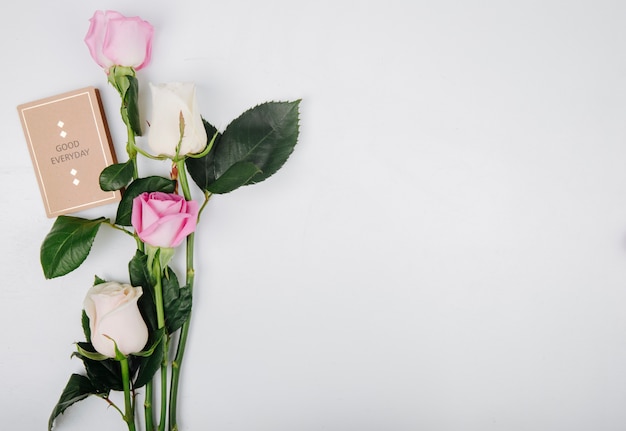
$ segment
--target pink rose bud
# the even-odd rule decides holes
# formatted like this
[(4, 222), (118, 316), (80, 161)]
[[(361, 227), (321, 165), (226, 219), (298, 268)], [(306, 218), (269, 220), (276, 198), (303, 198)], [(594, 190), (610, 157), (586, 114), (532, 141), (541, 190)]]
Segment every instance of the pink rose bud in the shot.
[(115, 282), (108, 282), (93, 286), (88, 292), (84, 301), (84, 309), (89, 321), (92, 345), (100, 353), (111, 358), (115, 358), (115, 344), (118, 350), (125, 355), (141, 351), (145, 346), (149, 336), (147, 327), (138, 308), (137, 302), (142, 293), (142, 288)]
[(147, 192), (135, 197), (133, 202), (131, 222), (141, 241), (155, 247), (172, 248), (176, 247), (190, 234), (195, 231), (199, 208), (196, 201), (186, 201), (181, 195), (158, 192), (147, 193)]
[(151, 50), (153, 34), (153, 28), (151, 24), (138, 17), (126, 17), (115, 11), (96, 11), (90, 21), (90, 26), (85, 41), (92, 57), (97, 63), (106, 70), (115, 65), (120, 66), (132, 67), (137, 71), (149, 63), (151, 56)]

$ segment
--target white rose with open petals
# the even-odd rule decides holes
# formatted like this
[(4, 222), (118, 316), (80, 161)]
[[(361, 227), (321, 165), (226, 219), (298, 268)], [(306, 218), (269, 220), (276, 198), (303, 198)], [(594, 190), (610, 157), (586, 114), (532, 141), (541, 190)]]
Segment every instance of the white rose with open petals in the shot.
[(181, 112), (184, 119), (184, 132), (179, 152), (180, 156), (202, 152), (207, 144), (207, 135), (197, 106), (195, 88), (194, 83), (177, 83), (155, 84), (150, 83), (152, 98), (152, 117), (148, 137), (148, 145), (158, 155), (163, 155), (172, 158), (176, 156), (176, 148), (180, 140), (180, 118)]
[(115, 282), (107, 282), (96, 285), (89, 289), (84, 302), (84, 309), (89, 319), (91, 335), (91, 341), (96, 351), (110, 358), (115, 358), (115, 343), (120, 352), (126, 355), (139, 352), (145, 347), (148, 339), (148, 329), (140, 313), (137, 303), (143, 292), (141, 287), (134, 287), (129, 284), (122, 284)]

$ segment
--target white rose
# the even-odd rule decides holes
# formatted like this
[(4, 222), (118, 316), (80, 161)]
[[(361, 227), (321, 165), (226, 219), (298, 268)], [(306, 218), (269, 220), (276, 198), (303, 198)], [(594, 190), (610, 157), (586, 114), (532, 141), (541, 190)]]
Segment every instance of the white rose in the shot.
[(142, 351), (148, 339), (148, 330), (138, 308), (137, 302), (142, 293), (142, 287), (134, 287), (129, 284), (122, 284), (115, 282), (107, 282), (96, 285), (89, 289), (84, 302), (84, 309), (89, 319), (91, 335), (91, 341), (96, 351), (110, 358), (115, 358), (115, 344), (117, 344), (118, 350), (125, 355)]
[(180, 114), (182, 113), (184, 120), (184, 133), (179, 152), (180, 156), (192, 153), (200, 153), (207, 146), (207, 135), (196, 103), (195, 87), (194, 83), (177, 83), (155, 84), (150, 83), (152, 98), (152, 116), (147, 143), (156, 154), (172, 157), (176, 156), (176, 148), (180, 139)]

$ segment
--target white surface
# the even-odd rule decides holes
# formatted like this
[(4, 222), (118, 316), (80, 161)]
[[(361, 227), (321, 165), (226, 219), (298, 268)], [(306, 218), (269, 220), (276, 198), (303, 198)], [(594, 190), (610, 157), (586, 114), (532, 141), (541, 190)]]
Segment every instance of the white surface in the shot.
[[(126, 263), (134, 251), (130, 240), (103, 229), (86, 264), (73, 274), (47, 282), (39, 267), (39, 246), (53, 223), (45, 217), (15, 107), (24, 102), (93, 84), (101, 89), (118, 152), (123, 155), (124, 131), (118, 116), (119, 101), (82, 41), (94, 9), (113, 9), (151, 21), (156, 29), (153, 62), (138, 75), (143, 82), (196, 81), (202, 114), (221, 129), (244, 110), (262, 101), (301, 99), (301, 141), (286, 166), (266, 182), (212, 200), (198, 234), (198, 271), (194, 319), (182, 385), (181, 430), (254, 431), (452, 431), (623, 430), (626, 426), (626, 128), (626, 3), (614, 1), (314, 1), (58, 1), (3, 2), (2, 51), (4, 158), (0, 171), (5, 197), (1, 214), (3, 283), (0, 292), (0, 356), (2, 429), (41, 430), (70, 374), (82, 370), (80, 361), (70, 358), (74, 342), (81, 339), (80, 306), (95, 273), (108, 279), (125, 278)], [(126, 429), (116, 412), (94, 397), (74, 406), (56, 423), (58, 431)], [(106, 207), (85, 215), (113, 215), (114, 208)]]

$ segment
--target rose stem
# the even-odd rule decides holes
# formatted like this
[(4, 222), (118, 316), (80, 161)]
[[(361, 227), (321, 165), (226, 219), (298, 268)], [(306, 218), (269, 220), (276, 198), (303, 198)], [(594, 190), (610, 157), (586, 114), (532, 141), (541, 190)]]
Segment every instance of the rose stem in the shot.
[[(177, 399), (180, 373), (190, 326), (191, 318), (191, 311), (188, 318), (182, 325), (175, 358), (172, 364), (172, 369), (170, 395), (170, 431), (178, 431), (177, 416)], [(194, 266), (194, 244), (195, 234), (191, 233), (187, 238), (186, 247), (186, 265), (187, 269), (186, 276), (186, 283), (190, 291), (193, 299), (193, 287), (195, 275)], [(184, 160), (176, 161), (178, 170), (180, 183), (184, 198), (189, 201), (191, 196), (184, 163)]]
[[(135, 135), (130, 123), (130, 119), (128, 113), (128, 106), (124, 100), (128, 88), (124, 89), (119, 86), (116, 79), (118, 76), (118, 66), (113, 66), (109, 69), (108, 76), (108, 81), (118, 92), (122, 101), (120, 109), (120, 113), (123, 121), (126, 125), (128, 138), (126, 148), (127, 153), (133, 165), (133, 180), (138, 179), (137, 150), (135, 139)], [(119, 74), (135, 77), (135, 70), (131, 67), (130, 67), (127, 74), (122, 70)], [(121, 69), (127, 69), (124, 67)]]
[(154, 430), (153, 414), (152, 413), (153, 386), (151, 381), (145, 385), (144, 417), (145, 415), (146, 430), (150, 431)]
[(130, 386), (130, 380), (128, 360), (125, 356), (120, 362), (122, 375), (125, 403), (125, 412), (123, 416), (128, 426), (129, 431), (135, 431), (134, 409), (132, 403), (131, 399)]
[(138, 178), (137, 152), (136, 148), (135, 137), (133, 130), (129, 123), (126, 124), (127, 128), (128, 139), (127, 146), (127, 152), (129, 157), (132, 161), (133, 165), (133, 178), (134, 180)]
[[(163, 302), (162, 279), (162, 271), (160, 263), (160, 257), (158, 252), (153, 261), (153, 275), (155, 279), (155, 299), (157, 315), (157, 321), (158, 329), (164, 328), (165, 324)], [(164, 341), (165, 345), (164, 344), (163, 358), (161, 364), (161, 408), (159, 424), (159, 431), (163, 431), (165, 427), (167, 407), (167, 379), (168, 351), (168, 337), (166, 333)]]

